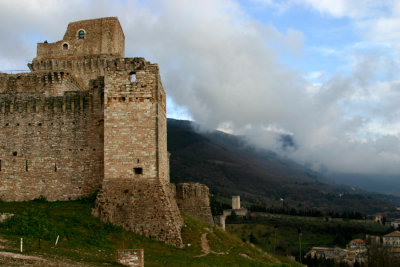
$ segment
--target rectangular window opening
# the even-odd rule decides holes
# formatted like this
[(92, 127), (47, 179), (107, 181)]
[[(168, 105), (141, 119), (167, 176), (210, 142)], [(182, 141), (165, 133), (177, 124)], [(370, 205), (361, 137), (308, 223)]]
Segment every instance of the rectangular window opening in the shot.
[(0, 160), (0, 171), (2, 171), (2, 160)]
[(136, 80), (136, 73), (134, 72), (130, 72), (130, 80), (131, 82), (135, 82)]
[(26, 160), (25, 165), (25, 171), (28, 172), (28, 160)]
[(57, 172), (57, 166), (55, 162), (54, 168), (54, 172)]
[(136, 174), (142, 174), (143, 173), (143, 169), (141, 168), (134, 168), (135, 175)]

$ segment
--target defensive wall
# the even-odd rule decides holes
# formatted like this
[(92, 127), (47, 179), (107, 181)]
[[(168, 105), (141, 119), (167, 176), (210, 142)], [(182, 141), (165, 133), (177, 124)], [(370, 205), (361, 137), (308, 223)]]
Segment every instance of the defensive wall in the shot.
[(167, 144), (166, 95), (161, 82), (158, 65), (150, 63), (143, 58), (124, 58), (124, 34), (117, 18), (101, 18), (70, 23), (62, 40), (52, 43), (46, 41), (37, 45), (37, 55), (28, 66), (31, 72), (16, 74), (0, 74), (0, 199), (4, 201), (24, 201), (44, 197), (50, 201), (78, 199), (99, 191), (92, 214), (104, 221), (110, 221), (136, 233), (160, 240), (178, 247), (182, 246), (181, 229), (183, 224), (176, 198), (182, 210), (212, 224), (207, 187), (199, 184), (187, 184), (175, 186), (170, 184)]
[(70, 74), (63, 72), (53, 72), (49, 73), (29, 73), (9, 75), (0, 74), (0, 169), (0, 199), (7, 201), (21, 201), (30, 200), (43, 196), (52, 201), (57, 200), (70, 200), (89, 195), (100, 188), (103, 177), (103, 128), (102, 93), (103, 82), (101, 78), (91, 81), (89, 90), (79, 90), (79, 86)]

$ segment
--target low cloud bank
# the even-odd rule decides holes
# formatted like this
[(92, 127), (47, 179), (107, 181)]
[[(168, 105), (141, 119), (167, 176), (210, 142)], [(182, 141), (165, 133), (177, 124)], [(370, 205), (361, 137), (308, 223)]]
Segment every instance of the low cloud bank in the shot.
[[(76, 20), (106, 16), (118, 16), (126, 34), (126, 56), (142, 56), (151, 61), (159, 63), (165, 89), (174, 102), (188, 112), (194, 120), (211, 128), (221, 128), (236, 134), (245, 134), (254, 144), (274, 151), (316, 169), (335, 172), (400, 174), (400, 105), (400, 76), (392, 70), (400, 68), (398, 62), (375, 55), (363, 53), (352, 55), (349, 74), (336, 74), (322, 78), (320, 83), (314, 84), (305, 78), (308, 74), (292, 70), (278, 60), (282, 54), (293, 56), (301, 54), (306, 38), (300, 31), (291, 28), (282, 33), (272, 25), (261, 24), (244, 12), (238, 2), (226, 0), (192, 1), (120, 1), (40, 1), (45, 7), (46, 13), (33, 1), (1, 2), (0, 14), (4, 22), (0, 29), (1, 40), (0, 63), (8, 68), (20, 68), (34, 56), (34, 43), (43, 41), (36, 38), (47, 39), (51, 42), (61, 39), (67, 23)], [(282, 146), (282, 135), (289, 137), (295, 146)]]

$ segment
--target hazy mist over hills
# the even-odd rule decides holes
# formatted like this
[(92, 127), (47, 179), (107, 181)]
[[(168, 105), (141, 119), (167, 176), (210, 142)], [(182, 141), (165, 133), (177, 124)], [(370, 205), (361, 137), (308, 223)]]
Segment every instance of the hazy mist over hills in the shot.
[(329, 180), (321, 174), (282, 157), (271, 151), (256, 148), (248, 143), (244, 138), (217, 131), (198, 131), (198, 124), (187, 121), (168, 119), (168, 150), (171, 154), (170, 160), (171, 172), (171, 182), (200, 182), (209, 186), (213, 194), (228, 199), (233, 195), (241, 195), (243, 202), (256, 203), (268, 206), (281, 205), (281, 197), (289, 207), (300, 209), (316, 209), (324, 211), (358, 211), (368, 214), (380, 211), (392, 211), (396, 205), (400, 205), (400, 198), (380, 196), (379, 194), (371, 194), (358, 188), (336, 184)]
[(352, 174), (331, 174), (330, 177), (335, 181), (342, 184), (359, 187), (372, 192), (376, 192), (393, 195), (400, 196), (400, 176), (396, 175), (374, 175)]

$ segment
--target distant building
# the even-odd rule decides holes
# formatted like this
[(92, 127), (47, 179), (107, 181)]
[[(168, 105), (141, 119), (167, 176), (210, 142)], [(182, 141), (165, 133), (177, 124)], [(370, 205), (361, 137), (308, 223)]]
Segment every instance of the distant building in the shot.
[(317, 247), (312, 247), (312, 249), (304, 256), (306, 257), (310, 256), (313, 258), (322, 259), (320, 258), (328, 259), (332, 259), (336, 262), (339, 262), (345, 257), (346, 253), (343, 249), (339, 248), (335, 248)]
[(351, 240), (348, 245), (348, 249), (353, 250), (366, 250), (366, 242), (364, 240), (360, 239), (353, 239), (355, 240)]
[(232, 196), (232, 208), (233, 210), (237, 210), (240, 209), (240, 196)]
[(223, 229), (225, 230), (225, 225), (226, 217), (234, 214), (238, 216), (247, 216), (248, 214), (248, 210), (245, 208), (241, 208), (240, 203), (240, 196), (232, 196), (232, 209), (227, 209), (223, 210), (223, 214), (219, 216), (215, 216), (214, 219), (215, 224), (219, 226)]
[(391, 223), (390, 221), (390, 225), (396, 229), (398, 229), (400, 226), (400, 219), (397, 219), (393, 220)]
[(400, 248), (400, 231), (395, 231), (393, 232), (388, 234), (384, 236), (383, 237), (383, 245), (386, 246), (396, 248)]
[(374, 216), (374, 221), (380, 224), (383, 224), (383, 216), (379, 214), (378, 214)]
[(367, 260), (367, 249), (365, 241), (361, 239), (355, 239), (351, 241), (347, 244), (347, 249), (338, 248), (314, 247), (304, 256), (306, 257), (310, 256), (313, 258), (322, 259), (331, 259), (338, 263), (342, 262), (352, 266), (357, 262), (360, 263), (365, 263)]

